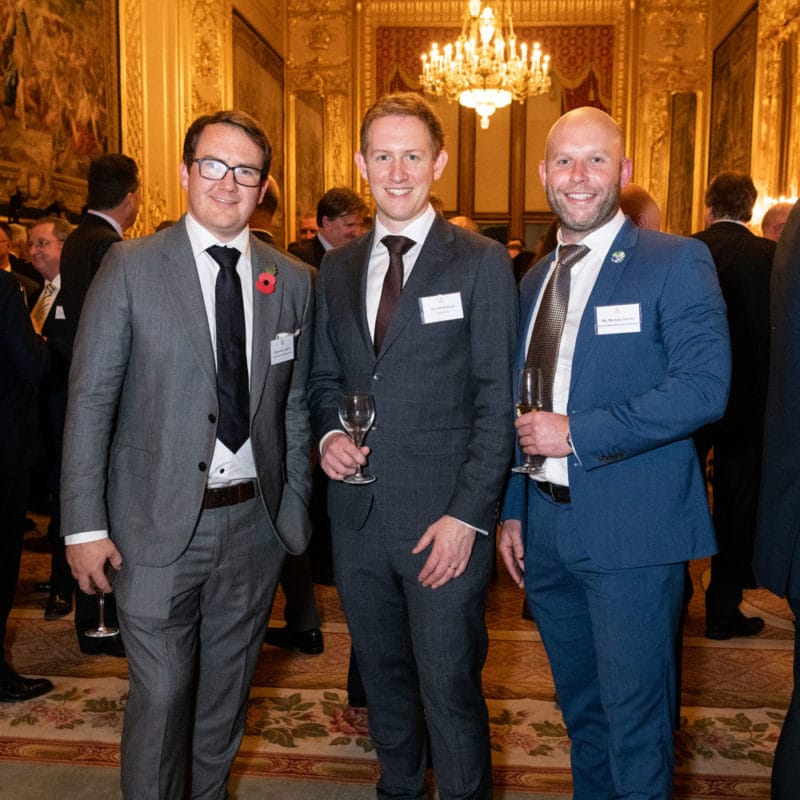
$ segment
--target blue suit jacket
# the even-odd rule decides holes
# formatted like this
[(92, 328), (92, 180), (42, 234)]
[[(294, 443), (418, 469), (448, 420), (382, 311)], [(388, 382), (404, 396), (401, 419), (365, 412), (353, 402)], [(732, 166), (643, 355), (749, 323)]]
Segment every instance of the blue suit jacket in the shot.
[[(569, 456), (568, 464), (572, 509), (589, 555), (604, 568), (621, 568), (679, 562), (709, 555), (716, 549), (703, 478), (691, 436), (697, 428), (720, 417), (726, 408), (730, 373), (730, 351), (725, 307), (708, 249), (697, 241), (639, 229), (627, 218), (605, 259), (581, 320), (573, 359), (568, 405), (571, 437), (577, 454)], [(637, 304), (641, 312), (641, 332), (598, 335), (595, 324), (597, 307)], [(521, 287), (521, 325), (518, 367), (522, 366), (526, 333), (545, 276), (553, 255), (541, 260), (523, 279)], [(503, 519), (525, 519), (525, 475), (512, 476), (503, 508)], [(528, 520), (529, 534), (535, 532), (536, 520)]]

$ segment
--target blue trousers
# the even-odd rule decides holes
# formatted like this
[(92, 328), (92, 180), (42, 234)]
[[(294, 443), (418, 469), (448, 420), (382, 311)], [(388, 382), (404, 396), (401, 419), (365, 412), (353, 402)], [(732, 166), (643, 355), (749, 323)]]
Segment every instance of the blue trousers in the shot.
[(587, 553), (569, 504), (557, 504), (531, 484), (528, 493), (528, 528), (526, 536), (525, 575), (527, 596), (546, 648), (571, 745), (571, 762), (575, 800), (667, 800), (671, 797), (674, 766), (673, 739), (676, 685), (674, 644), (681, 608), (685, 567), (683, 563), (617, 570), (597, 564)]

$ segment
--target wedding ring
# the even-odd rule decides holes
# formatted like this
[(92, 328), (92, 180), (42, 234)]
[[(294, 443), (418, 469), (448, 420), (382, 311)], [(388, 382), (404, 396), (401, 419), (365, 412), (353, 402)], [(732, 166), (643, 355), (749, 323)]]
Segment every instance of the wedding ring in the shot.
[(454, 570), (454, 571), (457, 570), (457, 565), (451, 565), (453, 564), (449, 565), (449, 569)]

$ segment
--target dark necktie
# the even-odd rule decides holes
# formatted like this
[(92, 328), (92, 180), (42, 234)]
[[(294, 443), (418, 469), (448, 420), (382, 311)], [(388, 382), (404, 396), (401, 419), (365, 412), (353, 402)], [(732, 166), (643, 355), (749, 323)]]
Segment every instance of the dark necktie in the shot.
[(382, 238), (381, 242), (386, 246), (389, 253), (389, 267), (383, 285), (376, 320), (373, 340), (375, 353), (379, 352), (383, 339), (393, 315), (401, 293), (403, 284), (403, 255), (415, 245), (414, 241), (404, 236), (389, 235)]
[(246, 357), (246, 338), (241, 283), (235, 268), (240, 255), (238, 249), (214, 245), (206, 250), (220, 266), (215, 287), (216, 342), (217, 354), (217, 381), (219, 408), (217, 437), (231, 452), (236, 453), (249, 436), (249, 384)]
[(558, 261), (545, 289), (535, 321), (524, 366), (531, 368), (541, 368), (543, 388), (543, 410), (552, 411), (553, 386), (560, 343), (568, 307), (570, 284), (570, 268), (589, 252), (589, 248), (584, 245), (562, 245), (559, 250)]

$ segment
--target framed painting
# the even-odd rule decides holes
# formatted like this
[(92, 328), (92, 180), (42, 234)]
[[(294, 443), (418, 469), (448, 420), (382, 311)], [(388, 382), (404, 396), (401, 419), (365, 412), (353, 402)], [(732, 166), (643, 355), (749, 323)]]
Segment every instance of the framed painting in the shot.
[(118, 150), (120, 141), (117, 1), (113, 0), (83, 0), (79, 3), (66, 3), (61, 0), (9, 0), (0, 4), (0, 72), (2, 76), (2, 105), (0, 109), (0, 203), (3, 211), (9, 212), (7, 201), (13, 198), (12, 209), (26, 216), (38, 217), (45, 209), (79, 211), (85, 202), (87, 168), (92, 157)]
[(316, 211), (317, 203), (326, 190), (324, 164), (324, 112), (323, 99), (316, 93), (303, 91), (296, 94), (295, 103), (295, 173), (297, 177), (295, 189), (295, 201), (298, 214)]
[(751, 168), (751, 148), (755, 83), (757, 40), (758, 10), (756, 4), (714, 51), (712, 85), (709, 155), (709, 181), (721, 171), (730, 170), (749, 173)]
[(272, 147), (272, 161), (270, 173), (277, 182), (281, 192), (281, 201), (271, 227), (280, 241), (283, 237), (279, 233), (285, 230), (284, 208), (285, 202), (284, 169), (284, 62), (272, 47), (241, 16), (233, 12), (233, 55), (234, 107), (253, 116), (262, 124), (268, 134)]
[(697, 95), (692, 92), (677, 92), (671, 96), (671, 129), (669, 159), (668, 192), (666, 208), (666, 232), (687, 236), (692, 233), (692, 204), (694, 180), (695, 150), (695, 138), (697, 111)]

